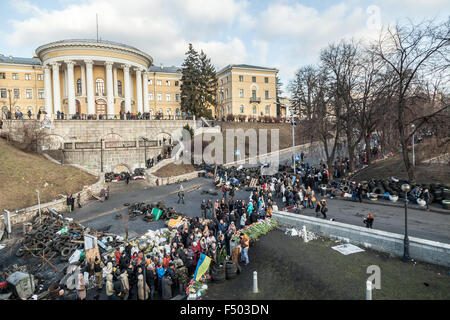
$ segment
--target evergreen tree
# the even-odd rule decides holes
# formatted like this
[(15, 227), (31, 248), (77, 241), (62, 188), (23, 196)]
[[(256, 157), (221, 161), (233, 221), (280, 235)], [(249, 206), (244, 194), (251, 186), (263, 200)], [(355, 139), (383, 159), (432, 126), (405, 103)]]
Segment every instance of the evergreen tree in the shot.
[(190, 43), (189, 44), (189, 48), (186, 54), (186, 58), (182, 65), (181, 104), (182, 111), (200, 117), (210, 117), (211, 113), (209, 107), (216, 106), (217, 79), (215, 69), (212, 65), (209, 58), (201, 50), (200, 56)]

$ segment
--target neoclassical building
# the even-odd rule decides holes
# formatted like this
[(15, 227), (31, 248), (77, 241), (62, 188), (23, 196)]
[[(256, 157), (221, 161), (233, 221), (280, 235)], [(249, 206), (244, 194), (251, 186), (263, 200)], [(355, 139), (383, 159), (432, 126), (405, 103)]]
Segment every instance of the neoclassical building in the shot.
[[(181, 115), (181, 69), (174, 66), (169, 67), (155, 66), (152, 56), (128, 45), (102, 40), (63, 40), (43, 45), (36, 49), (36, 55), (32, 58), (7, 57), (0, 54), (0, 99), (1, 117), (5, 115), (10, 109), (12, 113), (19, 111), (26, 115), (29, 109), (33, 116), (40, 110), (52, 115), (62, 112), (67, 116), (78, 114), (87, 115), (98, 114), (105, 115), (109, 118), (118, 117), (120, 112), (141, 113), (148, 112), (151, 116), (162, 114), (167, 119), (173, 119), (175, 115)], [(224, 117), (228, 114), (255, 116), (267, 115), (276, 116), (275, 97), (275, 78), (277, 69), (246, 65), (230, 65), (218, 72), (219, 83), (218, 100), (218, 107), (211, 111), (212, 116)]]

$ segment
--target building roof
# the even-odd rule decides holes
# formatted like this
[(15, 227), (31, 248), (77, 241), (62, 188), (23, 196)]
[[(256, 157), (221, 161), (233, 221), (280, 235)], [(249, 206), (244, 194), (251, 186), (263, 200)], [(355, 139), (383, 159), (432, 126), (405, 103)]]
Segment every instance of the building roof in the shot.
[(9, 56), (0, 55), (0, 63), (22, 64), (29, 65), (41, 65), (41, 63), (40, 59), (36, 58), (25, 58)]
[(150, 66), (149, 69), (150, 72), (154, 72), (167, 73), (181, 74), (181, 67), (172, 66), (168, 67), (162, 66)]
[(279, 71), (275, 68), (271, 68), (259, 66), (244, 64), (232, 64), (228, 65), (216, 73), (222, 73), (230, 69), (235, 68), (254, 69), (266, 70), (275, 71)]
[(121, 43), (113, 41), (106, 40), (86, 39), (64, 39), (66, 40), (61, 40), (49, 43), (50, 44), (59, 44), (76, 42), (89, 43), (93, 43), (93, 44), (97, 43), (106, 44), (112, 45), (125, 47), (131, 49), (138, 51), (142, 51), (138, 49), (132, 46), (131, 46)]

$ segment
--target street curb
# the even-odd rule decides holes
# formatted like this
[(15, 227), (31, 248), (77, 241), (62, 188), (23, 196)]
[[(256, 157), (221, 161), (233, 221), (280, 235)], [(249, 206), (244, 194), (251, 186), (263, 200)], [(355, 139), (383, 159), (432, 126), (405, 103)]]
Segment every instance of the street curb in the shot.
[[(386, 201), (388, 200), (379, 200), (373, 201), (365, 199), (363, 199), (362, 203), (369, 204), (374, 204), (378, 205), (396, 207), (403, 208), (405, 204), (397, 203), (391, 203)], [(430, 206), (430, 211), (428, 212), (432, 212), (444, 214), (450, 214), (450, 210), (435, 208)], [(417, 205), (412, 206), (407, 204), (407, 208), (411, 209), (424, 211), (427, 212), (425, 208)], [(333, 199), (355, 202), (350, 199), (348, 198), (336, 197)]]

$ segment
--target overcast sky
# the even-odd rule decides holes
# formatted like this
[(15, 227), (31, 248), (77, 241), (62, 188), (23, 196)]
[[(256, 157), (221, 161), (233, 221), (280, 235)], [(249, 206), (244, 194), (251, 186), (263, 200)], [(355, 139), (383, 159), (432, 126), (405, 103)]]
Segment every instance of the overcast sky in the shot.
[(450, 14), (449, 0), (375, 0), (371, 1), (355, 0), (306, 0), (302, 1), (286, 0), (265, 1), (260, 0), (72, 0), (0, 0), (0, 17), (3, 22), (0, 28), (0, 54), (24, 57), (31, 57), (38, 46), (50, 42), (65, 39), (96, 39), (96, 12), (99, 16), (99, 38), (132, 45), (152, 56), (156, 65), (181, 65), (189, 42), (198, 50), (203, 49), (218, 69), (232, 63), (244, 63), (278, 68), (281, 79), (285, 86), (293, 77), (296, 70), (305, 64), (317, 62), (320, 49), (332, 42), (336, 42), (343, 38), (369, 39), (377, 33), (379, 27), (408, 19), (418, 22), (429, 18), (446, 19)]

